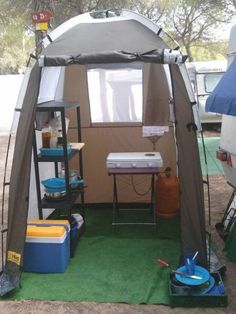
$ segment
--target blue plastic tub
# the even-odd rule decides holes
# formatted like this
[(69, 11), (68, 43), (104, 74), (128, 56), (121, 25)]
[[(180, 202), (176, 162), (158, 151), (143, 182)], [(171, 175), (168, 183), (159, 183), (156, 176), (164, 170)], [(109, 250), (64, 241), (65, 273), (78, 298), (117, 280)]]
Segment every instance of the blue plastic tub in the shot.
[[(64, 149), (60, 147), (58, 148), (40, 148), (41, 155), (44, 156), (63, 156), (64, 154)], [(69, 145), (67, 147), (67, 153), (69, 156), (72, 152), (72, 147), (73, 146)]]

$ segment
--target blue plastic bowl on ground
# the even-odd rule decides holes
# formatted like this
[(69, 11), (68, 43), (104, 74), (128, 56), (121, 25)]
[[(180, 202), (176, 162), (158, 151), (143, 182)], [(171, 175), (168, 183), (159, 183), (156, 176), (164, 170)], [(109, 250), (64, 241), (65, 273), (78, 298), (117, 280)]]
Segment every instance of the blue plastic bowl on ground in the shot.
[[(186, 277), (182, 275), (176, 274), (175, 277), (177, 280), (184, 284), (191, 286), (197, 286), (201, 285), (205, 283), (209, 280), (210, 276), (210, 274), (207, 269), (204, 268), (200, 266), (196, 265), (195, 267), (195, 271), (193, 275), (196, 275), (202, 278), (200, 279), (195, 279)], [(187, 274), (186, 266), (185, 265), (177, 269), (177, 271), (182, 272)]]

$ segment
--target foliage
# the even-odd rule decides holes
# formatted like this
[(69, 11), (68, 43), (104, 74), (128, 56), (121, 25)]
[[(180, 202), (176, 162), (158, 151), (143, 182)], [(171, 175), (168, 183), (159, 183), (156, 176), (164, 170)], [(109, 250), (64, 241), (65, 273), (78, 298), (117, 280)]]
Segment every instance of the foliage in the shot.
[(28, 36), (25, 25), (25, 17), (24, 12), (20, 14), (13, 9), (10, 1), (0, 0), (0, 48), (1, 52), (0, 59), (0, 74), (18, 73), (22, 71), (28, 57), (29, 53), (32, 49), (34, 41), (34, 39), (32, 36)]
[(191, 48), (192, 58), (193, 56), (194, 61), (198, 61), (217, 60), (225, 60), (227, 57), (226, 53), (228, 46), (228, 42), (225, 40), (221, 40), (223, 41), (207, 43), (200, 42), (196, 45), (192, 47)]
[(189, 56), (189, 60), (196, 60), (214, 58), (221, 58), (226, 55), (226, 50), (227, 44), (220, 42), (216, 35), (216, 28), (230, 20), (235, 11), (236, 0), (147, 0), (42, 0), (0, 0), (0, 47), (1, 51), (0, 62), (0, 73), (15, 73), (24, 67), (28, 56), (35, 46), (33, 32), (29, 35), (29, 29), (35, 30), (31, 22), (31, 13), (36, 10), (43, 10), (46, 8), (54, 12), (54, 20), (52, 26), (54, 28), (68, 19), (79, 14), (90, 11), (127, 8), (136, 11), (162, 26)]
[(21, 24), (22, 20), (15, 19), (15, 24), (11, 24), (5, 27), (4, 28), (4, 34), (1, 34), (1, 41), (0, 48), (2, 52), (0, 58), (0, 74), (17, 73), (22, 72), (26, 63), (29, 53), (32, 49), (34, 41), (34, 38), (28, 36), (22, 32)]
[(57, 25), (72, 17), (82, 13), (87, 12), (98, 10), (122, 9), (128, 9), (136, 11), (150, 19), (155, 22), (159, 21), (166, 11), (166, 9), (170, 6), (171, 0), (109, 0), (54, 0), (55, 17), (55, 21), (54, 26), (58, 26)]
[(232, 6), (225, 6), (228, 1), (196, 0), (173, 0), (172, 5), (165, 19), (164, 24), (166, 28), (174, 39), (179, 42), (180, 46), (184, 47), (189, 57), (189, 61), (193, 61), (193, 57), (191, 48), (202, 42), (208, 43), (217, 39), (217, 34), (216, 30), (222, 24), (230, 21), (234, 12)]
[(68, 19), (77, 15), (87, 12), (93, 11), (114, 9), (129, 8), (133, 8), (133, 2), (135, 1), (125, 0), (68, 0), (54, 0), (53, 3), (55, 12), (54, 27), (57, 26)]

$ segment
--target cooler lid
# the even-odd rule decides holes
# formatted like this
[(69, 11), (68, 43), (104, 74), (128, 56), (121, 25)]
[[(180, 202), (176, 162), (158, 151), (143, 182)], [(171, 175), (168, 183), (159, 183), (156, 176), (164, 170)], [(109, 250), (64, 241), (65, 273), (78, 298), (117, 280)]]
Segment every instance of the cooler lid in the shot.
[(68, 231), (70, 231), (70, 224), (68, 220), (57, 220), (39, 219), (32, 219), (34, 220), (29, 220), (27, 224), (28, 226), (31, 225), (36, 225), (41, 226), (39, 225), (46, 226), (52, 226), (50, 225), (57, 226), (65, 226)]
[(65, 228), (62, 226), (27, 226), (27, 232), (26, 236), (29, 237), (55, 237), (59, 238), (64, 237), (64, 236), (66, 232)]
[(40, 219), (42, 220), (38, 219), (32, 219), (34, 220), (30, 220), (29, 219), (28, 224), (51, 224), (64, 225), (68, 225), (69, 223), (69, 221), (67, 220), (56, 220)]

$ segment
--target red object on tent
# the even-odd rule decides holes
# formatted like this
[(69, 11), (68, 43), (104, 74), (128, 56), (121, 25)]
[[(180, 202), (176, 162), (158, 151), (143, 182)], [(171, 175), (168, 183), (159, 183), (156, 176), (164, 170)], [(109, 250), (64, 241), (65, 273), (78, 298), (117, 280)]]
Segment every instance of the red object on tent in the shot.
[(231, 167), (233, 166), (232, 163), (232, 158), (230, 153), (228, 153), (227, 156), (227, 165)]
[(221, 161), (227, 161), (227, 152), (221, 149), (220, 149), (216, 151), (216, 158)]

